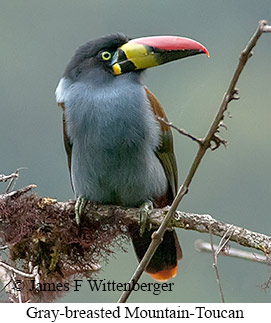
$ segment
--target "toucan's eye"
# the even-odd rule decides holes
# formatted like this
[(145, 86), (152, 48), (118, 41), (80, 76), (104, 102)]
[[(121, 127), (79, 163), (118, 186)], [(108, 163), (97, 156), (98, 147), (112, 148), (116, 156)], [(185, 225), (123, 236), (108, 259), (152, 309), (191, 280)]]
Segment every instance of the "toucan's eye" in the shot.
[(106, 51), (102, 52), (101, 56), (103, 60), (107, 61), (111, 59), (111, 55), (112, 56), (110, 52)]

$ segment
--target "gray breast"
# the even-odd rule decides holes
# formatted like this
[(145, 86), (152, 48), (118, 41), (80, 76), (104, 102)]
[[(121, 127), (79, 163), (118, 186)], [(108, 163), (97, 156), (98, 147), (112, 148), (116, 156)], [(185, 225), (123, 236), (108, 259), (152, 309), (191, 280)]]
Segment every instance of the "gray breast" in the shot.
[(63, 79), (57, 90), (58, 100), (64, 102), (66, 107), (65, 114), (67, 122), (67, 132), (73, 146), (72, 153), (71, 175), (76, 196), (83, 196), (95, 202), (115, 204), (127, 206), (137, 206), (149, 199), (159, 196), (164, 193), (167, 187), (167, 182), (162, 165), (154, 153), (160, 141), (160, 129), (147, 100), (144, 86), (126, 77), (121, 77), (114, 78), (114, 82), (98, 87), (86, 82), (71, 83), (67, 80)]

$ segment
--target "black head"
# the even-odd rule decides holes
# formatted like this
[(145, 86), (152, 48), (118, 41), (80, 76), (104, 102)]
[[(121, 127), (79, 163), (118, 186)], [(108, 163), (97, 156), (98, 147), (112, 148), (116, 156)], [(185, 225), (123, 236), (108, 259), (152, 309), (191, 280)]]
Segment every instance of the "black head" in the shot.
[(112, 73), (112, 66), (110, 65), (114, 54), (118, 48), (129, 41), (128, 37), (121, 33), (117, 33), (110, 35), (104, 36), (94, 40), (88, 42), (78, 48), (66, 68), (63, 76), (70, 78), (74, 80), (79, 78), (83, 73), (85, 73), (91, 69), (94, 68), (102, 69)]

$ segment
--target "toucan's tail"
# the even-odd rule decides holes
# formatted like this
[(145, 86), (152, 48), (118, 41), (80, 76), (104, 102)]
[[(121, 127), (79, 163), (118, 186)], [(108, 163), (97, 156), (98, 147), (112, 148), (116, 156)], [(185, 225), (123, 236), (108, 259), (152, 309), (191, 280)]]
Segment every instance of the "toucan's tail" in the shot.
[[(149, 264), (147, 267), (146, 272), (149, 273), (152, 278), (158, 281), (166, 281), (173, 277), (177, 276), (178, 266), (178, 262), (182, 257), (182, 252), (175, 230), (171, 231), (166, 231), (164, 235), (162, 243), (159, 246)], [(139, 236), (139, 232), (135, 232), (132, 236), (132, 240), (136, 254), (140, 262), (148, 248), (151, 241), (151, 235), (156, 230), (145, 230), (143, 236)]]

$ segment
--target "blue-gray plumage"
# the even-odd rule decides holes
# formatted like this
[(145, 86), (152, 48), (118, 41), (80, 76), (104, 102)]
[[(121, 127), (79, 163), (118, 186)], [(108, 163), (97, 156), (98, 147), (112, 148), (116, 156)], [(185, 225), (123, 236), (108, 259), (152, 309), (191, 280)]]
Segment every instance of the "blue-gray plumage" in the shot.
[(162, 166), (155, 152), (161, 141), (161, 130), (148, 101), (145, 89), (141, 82), (139, 73), (124, 74), (118, 77), (110, 74), (105, 82), (102, 74), (108, 72), (102, 71), (98, 74), (90, 70), (90, 72), (74, 82), (66, 77), (62, 79), (56, 91), (58, 102), (65, 102), (65, 116), (67, 127), (67, 134), (72, 145), (71, 168), (71, 177), (76, 197), (83, 196), (95, 202), (128, 206), (139, 206), (143, 203), (165, 193), (167, 189), (167, 180)]

